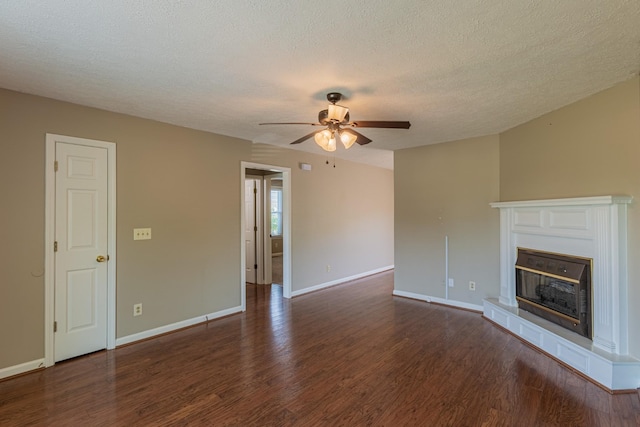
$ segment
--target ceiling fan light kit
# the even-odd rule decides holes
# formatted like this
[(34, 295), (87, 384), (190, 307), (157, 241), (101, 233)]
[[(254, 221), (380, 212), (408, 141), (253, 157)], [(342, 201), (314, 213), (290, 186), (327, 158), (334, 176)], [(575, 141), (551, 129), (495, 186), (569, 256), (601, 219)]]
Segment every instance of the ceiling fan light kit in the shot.
[(347, 150), (355, 143), (358, 137), (353, 133), (346, 130), (336, 130), (332, 131), (328, 129), (325, 129), (314, 134), (314, 139), (318, 146), (319, 146), (326, 151), (331, 152), (336, 151), (336, 141), (339, 139)]
[(347, 130), (342, 130), (340, 133), (340, 137), (341, 141), (346, 149), (349, 149), (356, 141), (358, 137), (353, 133)]
[(327, 129), (318, 132), (314, 135), (314, 139), (318, 146), (319, 146), (326, 151), (331, 152), (336, 151), (336, 141), (335, 137), (333, 133)]
[(336, 150), (336, 141), (338, 137), (347, 150), (356, 142), (360, 145), (368, 144), (372, 140), (352, 129), (356, 127), (409, 129), (411, 123), (407, 121), (349, 121), (349, 108), (337, 104), (342, 98), (342, 94), (335, 92), (327, 93), (327, 99), (330, 103), (327, 109), (319, 111), (318, 118), (319, 123), (260, 123), (260, 125), (278, 125), (293, 124), (319, 126), (326, 126), (326, 129), (315, 131), (298, 139), (290, 144), (297, 144), (303, 142), (313, 136), (315, 141), (324, 151), (332, 152)]

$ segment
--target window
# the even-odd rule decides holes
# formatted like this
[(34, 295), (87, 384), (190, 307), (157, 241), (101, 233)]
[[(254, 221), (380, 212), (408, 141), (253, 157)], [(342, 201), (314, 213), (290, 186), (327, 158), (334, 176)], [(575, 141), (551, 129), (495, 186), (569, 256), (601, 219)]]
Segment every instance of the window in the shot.
[(282, 236), (282, 188), (272, 188), (271, 193), (271, 229), (270, 234), (273, 236)]

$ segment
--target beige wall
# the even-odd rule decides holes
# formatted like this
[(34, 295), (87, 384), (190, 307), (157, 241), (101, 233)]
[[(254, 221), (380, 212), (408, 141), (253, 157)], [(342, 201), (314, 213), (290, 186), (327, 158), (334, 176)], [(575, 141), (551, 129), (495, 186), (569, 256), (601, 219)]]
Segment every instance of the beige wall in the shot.
[[(44, 354), (44, 181), (45, 133), (52, 133), (115, 142), (117, 150), (117, 336), (122, 337), (240, 305), (240, 162), (244, 160), (292, 167), (293, 217), (293, 286), (294, 290), (393, 264), (392, 243), (393, 238), (392, 171), (346, 162), (338, 164), (336, 169), (323, 168), (324, 156), (254, 145), (247, 141), (0, 89), (0, 123), (2, 151), (0, 158), (0, 190), (2, 209), (0, 232), (4, 248), (0, 264), (0, 369), (42, 358)], [(152, 227), (153, 240), (133, 242), (133, 227)], [(299, 161), (313, 163), (314, 171), (304, 174), (296, 167)], [(144, 316), (132, 317), (132, 305), (139, 302), (144, 304)], [(326, 273), (325, 264), (332, 264), (332, 272)]]
[(640, 79), (636, 77), (616, 86), (505, 132), (500, 135), (500, 197), (502, 201), (620, 194), (634, 196), (634, 203), (630, 206), (628, 223), (629, 275), (630, 353), (640, 358), (640, 334), (637, 327), (640, 323), (640, 266), (637, 261), (640, 257), (640, 209), (638, 205), (640, 193)]
[[(499, 213), (489, 207), (489, 203), (499, 199), (499, 148), (498, 135), (490, 136), (396, 151), (394, 164), (395, 178), (395, 289), (425, 296), (445, 298), (445, 236), (449, 237), (449, 272), (455, 286), (449, 290), (449, 299), (481, 306), (483, 297), (496, 295), (499, 291)], [(469, 291), (469, 281), (476, 281), (476, 291)]]
[[(292, 291), (295, 291), (393, 265), (393, 171), (336, 159), (336, 166), (326, 164), (327, 157), (263, 144), (254, 144), (252, 152), (251, 162), (291, 168), (292, 196)], [(299, 162), (311, 164), (312, 171), (304, 171), (299, 168)], [(327, 273), (327, 265), (332, 267)]]

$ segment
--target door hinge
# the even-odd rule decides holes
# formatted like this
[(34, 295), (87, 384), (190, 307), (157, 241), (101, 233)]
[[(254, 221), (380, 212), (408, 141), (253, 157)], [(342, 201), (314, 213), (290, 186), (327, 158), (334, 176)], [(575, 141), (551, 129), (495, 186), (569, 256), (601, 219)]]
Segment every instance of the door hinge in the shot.
[(54, 241), (54, 252), (57, 252), (58, 250), (58, 242), (56, 241)]
[(256, 226), (254, 226), (254, 231), (258, 232), (256, 231), (258, 231), (258, 227)]
[(54, 161), (54, 172), (57, 172), (58, 170), (58, 161), (56, 161), (58, 160)]
[(57, 321), (54, 321), (54, 326), (53, 331), (56, 332), (57, 332)]
[(254, 264), (254, 269), (257, 269), (258, 267), (258, 265), (256, 264)]
[(257, 188), (254, 188), (253, 190), (254, 194), (257, 194)]

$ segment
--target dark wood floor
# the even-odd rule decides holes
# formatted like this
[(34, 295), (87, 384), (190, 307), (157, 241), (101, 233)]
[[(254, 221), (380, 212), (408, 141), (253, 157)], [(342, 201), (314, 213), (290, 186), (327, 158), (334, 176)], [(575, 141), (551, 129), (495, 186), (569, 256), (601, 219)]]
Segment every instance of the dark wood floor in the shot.
[(311, 426), (404, 426), (640, 426), (640, 403), (638, 394), (611, 395), (482, 319), (479, 314), (391, 296), (393, 273), (385, 273), (283, 302), (280, 286), (249, 286), (247, 312), (112, 351), (101, 352), (58, 364), (54, 367), (0, 383), (0, 425), (111, 426), (149, 425), (282, 426), (290, 425)]

